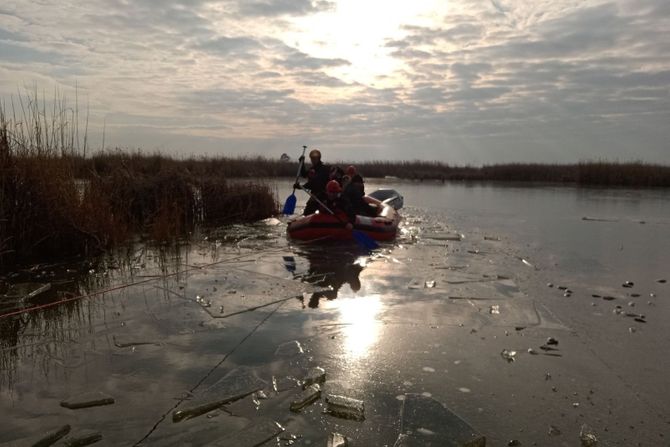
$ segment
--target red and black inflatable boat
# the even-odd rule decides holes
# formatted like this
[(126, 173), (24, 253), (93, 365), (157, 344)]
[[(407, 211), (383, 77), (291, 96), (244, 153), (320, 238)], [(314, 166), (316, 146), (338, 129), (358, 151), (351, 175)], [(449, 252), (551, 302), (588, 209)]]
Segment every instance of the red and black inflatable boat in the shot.
[[(325, 212), (317, 213), (297, 218), (288, 223), (287, 232), (289, 238), (299, 240), (353, 240), (353, 232), (344, 227), (345, 218), (333, 216)], [(401, 217), (394, 207), (389, 204), (372, 199), (368, 202), (376, 202), (378, 206), (377, 216), (372, 217), (357, 215), (354, 225), (354, 229), (364, 233), (372, 239), (380, 241), (386, 241), (395, 239)]]

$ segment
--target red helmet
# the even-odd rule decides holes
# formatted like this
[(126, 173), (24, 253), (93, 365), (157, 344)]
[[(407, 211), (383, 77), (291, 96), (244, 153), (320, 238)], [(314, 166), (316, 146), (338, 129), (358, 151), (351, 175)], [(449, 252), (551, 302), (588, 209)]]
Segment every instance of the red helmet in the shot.
[(342, 191), (342, 189), (339, 183), (335, 180), (332, 180), (327, 183), (326, 190), (329, 193), (338, 193)]
[(356, 168), (352, 165), (351, 165), (346, 168), (346, 174), (352, 177), (357, 174)]

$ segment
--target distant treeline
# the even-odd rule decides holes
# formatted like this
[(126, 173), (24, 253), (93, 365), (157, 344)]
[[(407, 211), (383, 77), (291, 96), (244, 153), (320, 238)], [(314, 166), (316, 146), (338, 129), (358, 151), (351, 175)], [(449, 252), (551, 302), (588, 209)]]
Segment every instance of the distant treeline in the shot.
[[(324, 157), (324, 162), (345, 168), (351, 164), (366, 178), (383, 178), (388, 176), (411, 180), (537, 182), (564, 183), (568, 184), (637, 187), (670, 187), (670, 166), (633, 162), (624, 163), (601, 161), (591, 161), (574, 164), (528, 164), (518, 163), (487, 165), (482, 167), (454, 166), (439, 162), (421, 161), (403, 161), (331, 162)], [(180, 167), (196, 177), (221, 176), (233, 178), (294, 177), (297, 169), (297, 160), (282, 161), (260, 157), (192, 157), (184, 159), (175, 159), (159, 154), (150, 155), (136, 152), (112, 151), (97, 154), (87, 158), (78, 157), (76, 161), (77, 176), (84, 178), (91, 172), (101, 174), (112, 171), (122, 164), (132, 167), (134, 171), (148, 174), (167, 166)]]
[(392, 176), (415, 180), (468, 181), (540, 182), (563, 183), (568, 184), (610, 186), (641, 187), (670, 187), (670, 166), (633, 162), (623, 163), (600, 161), (581, 162), (576, 164), (527, 164), (519, 163), (488, 165), (482, 167), (452, 166), (438, 162), (412, 161), (414, 162), (373, 162), (359, 163), (356, 167), (368, 177), (377, 177)]

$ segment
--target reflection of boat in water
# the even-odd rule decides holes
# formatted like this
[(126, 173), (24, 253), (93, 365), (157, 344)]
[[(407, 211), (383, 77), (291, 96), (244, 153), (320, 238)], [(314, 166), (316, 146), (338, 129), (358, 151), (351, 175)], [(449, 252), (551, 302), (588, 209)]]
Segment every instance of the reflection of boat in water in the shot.
[[(368, 203), (377, 205), (377, 215), (372, 217), (357, 214), (353, 229), (362, 232), (374, 240), (387, 241), (395, 238), (401, 217), (397, 211), (403, 206), (403, 197), (394, 190), (378, 190), (364, 198)], [(306, 216), (302, 216), (289, 222), (287, 229), (288, 236), (293, 239), (302, 240), (328, 239), (333, 240), (350, 240), (354, 237), (352, 231), (345, 229), (343, 221), (339, 218), (326, 213), (316, 213)]]
[(295, 277), (299, 277), (305, 282), (323, 289), (312, 294), (307, 305), (312, 308), (318, 308), (320, 299), (324, 298), (330, 300), (336, 299), (341, 288), (347, 284), (354, 293), (361, 289), (361, 282), (359, 276), (364, 267), (359, 261), (359, 253), (356, 246), (349, 247), (344, 251), (340, 245), (332, 245), (332, 250), (323, 250), (323, 246), (316, 250), (316, 247), (300, 252), (300, 255), (305, 257), (309, 263), (307, 271), (298, 275), (294, 272), (296, 263), (292, 255), (284, 257), (285, 266), (288, 270), (293, 272)]

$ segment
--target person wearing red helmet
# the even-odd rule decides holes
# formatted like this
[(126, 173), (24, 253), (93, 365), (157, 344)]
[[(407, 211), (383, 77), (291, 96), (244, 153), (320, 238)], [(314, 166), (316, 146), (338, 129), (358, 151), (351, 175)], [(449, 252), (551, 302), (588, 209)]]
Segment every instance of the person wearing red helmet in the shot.
[(342, 195), (342, 188), (337, 180), (330, 180), (326, 186), (326, 199), (323, 204), (329, 209), (322, 208), (321, 212), (329, 212), (328, 210), (332, 211), (336, 216), (344, 220), (345, 216), (347, 222), (345, 227), (349, 230), (353, 229), (353, 224), (356, 219), (355, 213), (348, 199)]

